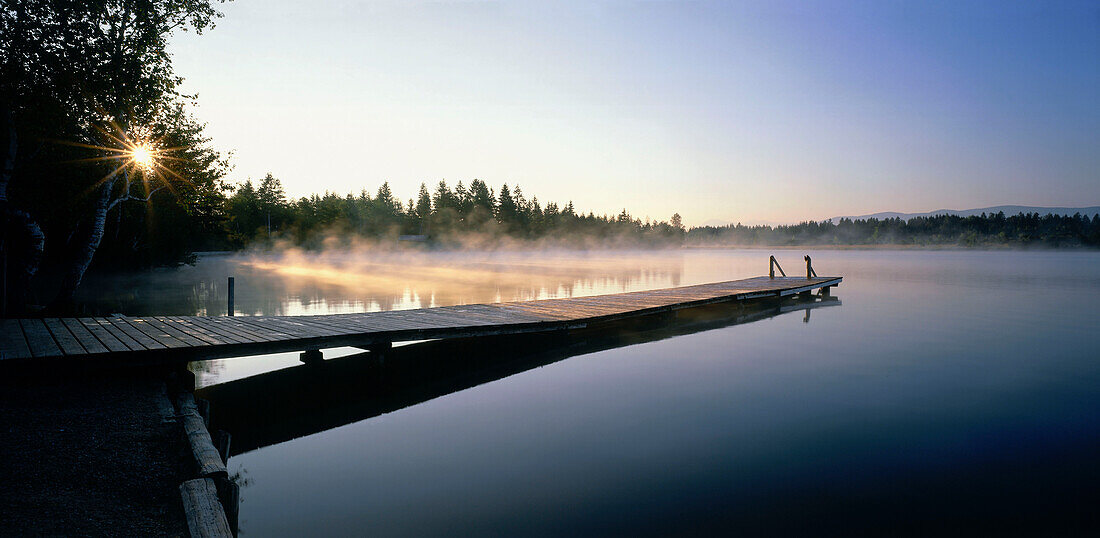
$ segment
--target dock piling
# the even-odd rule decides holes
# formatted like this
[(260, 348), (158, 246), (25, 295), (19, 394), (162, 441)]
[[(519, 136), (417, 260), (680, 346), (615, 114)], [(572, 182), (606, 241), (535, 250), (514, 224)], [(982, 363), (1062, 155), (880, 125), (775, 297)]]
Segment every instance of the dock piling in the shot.
[(215, 480), (216, 489), (225, 514), (230, 531), (235, 538), (239, 533), (239, 519), (240, 487), (234, 479), (229, 478)]
[(228, 316), (234, 316), (234, 289), (235, 279), (231, 275), (228, 279), (228, 286), (227, 290), (228, 296)]
[(323, 358), (322, 352), (318, 349), (311, 349), (305, 351), (300, 354), (300, 362), (307, 364), (314, 364), (322, 362)]
[(367, 347), (367, 351), (377, 354), (382, 355), (391, 350), (393, 346), (392, 341), (383, 341), (374, 343)]
[(228, 462), (231, 439), (231, 434), (223, 430), (219, 429), (211, 432), (211, 437), (217, 451), (218, 451), (222, 458), (223, 463), (227, 464)]

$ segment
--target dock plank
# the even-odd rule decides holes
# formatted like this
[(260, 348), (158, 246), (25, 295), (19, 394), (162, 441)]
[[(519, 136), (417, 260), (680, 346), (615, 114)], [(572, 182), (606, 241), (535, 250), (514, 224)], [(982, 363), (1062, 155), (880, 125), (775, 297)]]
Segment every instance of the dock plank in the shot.
[(108, 331), (97, 323), (93, 318), (78, 318), (78, 322), (80, 323), (111, 352), (118, 352), (131, 350), (125, 344), (116, 338)]
[(325, 336), (321, 331), (298, 323), (290, 322), (278, 317), (239, 317), (239, 323), (255, 326), (269, 330), (280, 332), (294, 338), (305, 338)]
[(177, 339), (160, 328), (150, 323), (144, 318), (119, 318), (119, 322), (125, 322), (165, 347), (169, 349), (189, 348), (189, 345)]
[(59, 346), (64, 355), (82, 355), (88, 353), (79, 342), (58, 318), (48, 318), (43, 320), (44, 324), (47, 328)]
[(201, 329), (188, 321), (166, 316), (157, 316), (152, 318), (179, 332), (202, 342), (217, 345), (223, 345), (229, 343), (234, 343), (207, 330)]
[(24, 319), (19, 321), (31, 353), (34, 357), (53, 356), (60, 356), (62, 353), (60, 348), (41, 319)]
[(211, 325), (242, 335), (251, 339), (256, 342), (262, 342), (275, 341), (287, 337), (284, 334), (257, 328), (235, 321), (233, 317), (216, 317), (209, 316), (203, 317), (203, 321)]
[(154, 316), (147, 316), (142, 318), (149, 326), (154, 327), (164, 332), (164, 333), (189, 346), (205, 346), (214, 342), (208, 342), (190, 335), (175, 327), (169, 325), (158, 319)]
[(114, 325), (106, 318), (93, 318), (96, 323), (131, 350), (145, 350), (146, 348), (136, 340), (124, 331)]
[(132, 339), (146, 349), (165, 349), (165, 346), (128, 323), (123, 319), (115, 317), (116, 318), (107, 318), (107, 322), (130, 337)]
[(61, 321), (87, 352), (91, 354), (100, 353), (107, 353), (109, 350), (80, 322), (74, 318), (62, 318)]
[(0, 322), (0, 359), (15, 359), (28, 358), (33, 356), (30, 348), (24, 334), (19, 320), (15, 319), (2, 319)]
[(256, 340), (246, 337), (235, 331), (231, 331), (228, 325), (222, 327), (209, 322), (203, 317), (193, 317), (189, 318), (181, 316), (169, 316), (169, 319), (182, 323), (190, 323), (201, 329), (213, 334), (230, 343), (254, 343)]

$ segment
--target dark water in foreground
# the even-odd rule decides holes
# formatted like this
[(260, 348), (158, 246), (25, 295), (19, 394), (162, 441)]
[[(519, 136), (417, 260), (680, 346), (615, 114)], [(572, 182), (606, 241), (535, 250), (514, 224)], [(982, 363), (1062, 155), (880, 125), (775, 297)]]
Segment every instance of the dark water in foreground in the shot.
[[(818, 273), (846, 277), (834, 294), (841, 304), (789, 305), (752, 311), (710, 311), (669, 324), (655, 322), (568, 340), (516, 339), (466, 345), (419, 344), (398, 349), (383, 366), (361, 357), (330, 361), (330, 371), (276, 370), (297, 365), (294, 355), (216, 361), (200, 378), (224, 423), (242, 431), (229, 468), (243, 475), (241, 530), (251, 536), (364, 535), (688, 534), (739, 531), (745, 534), (1064, 534), (1098, 528), (1089, 495), (1098, 492), (1100, 462), (1100, 254), (1068, 252), (812, 251)], [(662, 287), (764, 274), (768, 252), (751, 250), (576, 256), (497, 260), (488, 267), (450, 259), (446, 271), (422, 260), (388, 274), (386, 293), (366, 289), (371, 271), (362, 271), (358, 287), (342, 287), (354, 262), (312, 268), (303, 262), (294, 273), (248, 273), (277, 294), (245, 309), (295, 311), (375, 309)], [(795, 273), (803, 252), (779, 254)], [(473, 376), (447, 367), (477, 360)], [(192, 270), (216, 274), (224, 259)], [(346, 348), (326, 357), (357, 352)]]

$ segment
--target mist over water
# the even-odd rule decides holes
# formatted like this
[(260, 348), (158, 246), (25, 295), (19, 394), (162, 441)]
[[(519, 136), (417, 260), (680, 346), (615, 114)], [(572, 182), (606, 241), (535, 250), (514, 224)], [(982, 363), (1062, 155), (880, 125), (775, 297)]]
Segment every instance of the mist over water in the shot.
[[(229, 470), (243, 475), (241, 529), (258, 536), (479, 534), (504, 535), (743, 533), (752, 535), (889, 534), (1076, 534), (1097, 524), (1089, 494), (1100, 481), (1100, 360), (1096, 322), (1100, 315), (1100, 253), (1053, 251), (823, 251), (808, 251), (820, 276), (844, 276), (833, 307), (777, 312), (738, 324), (705, 325), (651, 337), (626, 335), (619, 345), (581, 347), (552, 360), (444, 389), (414, 364), (389, 375), (352, 356), (340, 367), (355, 373), (329, 379), (301, 372), (296, 353), (202, 362), (199, 384), (256, 407), (250, 415), (278, 422), (271, 398), (292, 411), (310, 403), (308, 394), (321, 394), (340, 405), (297, 413), (282, 441), (231, 456)], [(688, 250), (677, 251), (396, 253), (205, 257), (193, 268), (139, 275), (128, 313), (157, 312), (170, 304), (179, 315), (224, 310), (220, 286), (228, 272), (237, 275), (240, 312), (278, 314), (355, 311), (605, 293), (766, 275), (768, 250)], [(789, 276), (800, 274), (803, 251), (774, 251)], [(483, 354), (485, 360), (550, 343), (520, 340)], [(92, 287), (105, 296), (127, 285), (101, 281)], [(428, 360), (469, 360), (443, 347)], [(174, 302), (146, 301), (153, 290), (169, 290)], [(325, 350), (333, 366), (356, 349)], [(260, 392), (233, 395), (236, 380)]]
[(78, 299), (102, 309), (133, 315), (224, 315), (226, 311), (226, 279), (235, 277), (235, 306), (237, 315), (294, 315), (361, 312), (603, 294), (683, 285), (683, 254), (677, 250), (649, 251), (595, 251), (527, 250), (410, 252), (336, 249), (316, 252), (288, 249), (276, 253), (258, 254), (202, 255), (194, 266), (132, 274), (91, 276)]

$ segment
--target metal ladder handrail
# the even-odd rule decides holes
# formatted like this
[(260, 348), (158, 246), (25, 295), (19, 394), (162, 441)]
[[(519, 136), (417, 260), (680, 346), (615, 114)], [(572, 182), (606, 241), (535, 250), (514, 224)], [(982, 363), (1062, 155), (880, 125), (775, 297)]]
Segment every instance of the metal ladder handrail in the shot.
[(804, 258), (806, 262), (807, 272), (807, 280), (817, 276), (816, 272), (812, 269), (811, 259), (809, 255), (805, 255)]
[(786, 277), (785, 273), (774, 256), (770, 256), (769, 263), (769, 278), (775, 278), (775, 269), (778, 268), (781, 274), (781, 276)]
[[(779, 269), (781, 276), (785, 277), (787, 276), (774, 256), (769, 256), (769, 278), (775, 278), (775, 269)], [(812, 261), (810, 255), (805, 255), (804, 259), (806, 262), (806, 278), (810, 279), (818, 277), (818, 276), (812, 266)]]

